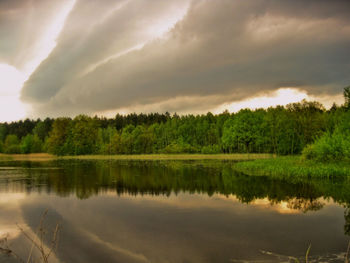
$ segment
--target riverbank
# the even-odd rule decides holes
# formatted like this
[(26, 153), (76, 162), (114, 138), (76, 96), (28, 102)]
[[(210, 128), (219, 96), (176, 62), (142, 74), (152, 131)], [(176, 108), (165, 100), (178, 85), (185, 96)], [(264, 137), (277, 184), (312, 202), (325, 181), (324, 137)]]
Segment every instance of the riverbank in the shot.
[(57, 159), (57, 157), (53, 155), (46, 153), (41, 153), (23, 154), (1, 154), (0, 152), (0, 161), (49, 161)]
[(117, 160), (130, 161), (134, 160), (157, 161), (204, 161), (208, 160), (227, 161), (237, 161), (232, 165), (233, 169), (248, 175), (258, 175), (289, 179), (298, 178), (328, 178), (350, 176), (350, 162), (330, 162), (324, 163), (307, 160), (302, 160), (300, 156), (282, 156), (277, 157), (271, 154), (155, 154), (133, 155), (92, 155), (70, 156), (57, 156), (45, 153), (38, 154), (0, 154), (0, 161), (26, 161), (39, 162), (59, 160)]
[(92, 155), (70, 156), (57, 156), (45, 153), (38, 154), (0, 154), (0, 160), (27, 161), (41, 161), (60, 160), (64, 159), (65, 160), (116, 160), (229, 160), (242, 161), (246, 160), (267, 159), (275, 157), (271, 154), (155, 154), (133, 155)]
[(146, 154), (142, 155), (91, 155), (73, 156), (69, 156), (59, 157), (62, 159), (68, 159), (91, 160), (110, 160), (108, 159), (117, 160), (231, 160), (242, 161), (246, 160), (267, 159), (275, 157), (271, 154)]
[(239, 171), (245, 174), (250, 175), (260, 175), (273, 177), (278, 178), (284, 178), (288, 179), (297, 178), (330, 178), (339, 177), (350, 176), (350, 162), (324, 162), (326, 163), (312, 161), (308, 160), (304, 160), (299, 156), (282, 156), (284, 157), (268, 158), (270, 159), (248, 161), (240, 162), (234, 164), (234, 168)]

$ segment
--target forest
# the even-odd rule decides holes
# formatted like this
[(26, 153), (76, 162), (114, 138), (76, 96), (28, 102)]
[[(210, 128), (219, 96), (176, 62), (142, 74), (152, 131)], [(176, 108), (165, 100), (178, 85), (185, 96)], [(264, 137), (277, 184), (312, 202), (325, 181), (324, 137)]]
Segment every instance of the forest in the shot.
[(8, 123), (0, 123), (0, 152), (9, 154), (46, 152), (56, 155), (126, 154), (179, 153), (201, 153), (205, 154), (226, 153), (272, 153), (278, 155), (290, 155), (303, 154), (304, 158), (322, 161), (350, 159), (350, 86), (344, 89), (344, 95), (345, 103), (339, 107), (335, 104), (327, 111), (320, 102), (303, 101), (286, 105), (254, 110), (243, 109), (236, 113), (225, 112), (215, 115), (209, 112), (203, 115), (181, 115), (165, 113), (117, 115), (113, 118), (97, 117), (90, 117), (86, 115), (79, 115), (74, 118), (62, 117), (54, 119), (50, 118), (33, 120), (27, 119), (23, 121)]

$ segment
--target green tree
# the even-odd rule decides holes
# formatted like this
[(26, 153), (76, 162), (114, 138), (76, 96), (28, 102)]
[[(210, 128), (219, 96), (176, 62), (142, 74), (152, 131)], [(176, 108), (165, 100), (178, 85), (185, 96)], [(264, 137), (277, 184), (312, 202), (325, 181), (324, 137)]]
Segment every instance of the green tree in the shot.
[(325, 110), (322, 104), (315, 102), (309, 102), (305, 100), (299, 103), (295, 103), (287, 105), (287, 109), (290, 114), (289, 116), (291, 121), (294, 125), (293, 126), (293, 140), (291, 144), (291, 150), (290, 154), (299, 154), (306, 145), (313, 143), (315, 139), (322, 135), (326, 130), (325, 124), (326, 124), (325, 114)]
[(132, 154), (133, 152), (133, 137), (132, 133), (135, 128), (134, 126), (130, 124), (131, 125), (127, 125), (122, 131), (120, 139), (120, 153), (127, 154)]
[(295, 136), (296, 126), (296, 121), (293, 117), (291, 113), (282, 106), (275, 107), (270, 107), (267, 111), (264, 121), (268, 127), (269, 131), (269, 146), (270, 151), (276, 154), (283, 155), (289, 154), (293, 152), (293, 146), (296, 135)]
[(0, 141), (3, 142), (4, 142), (5, 139), (7, 135), (7, 126), (6, 128), (5, 124), (0, 124)]
[(234, 117), (227, 120), (224, 125), (222, 140), (224, 147), (230, 152), (238, 151), (239, 152), (244, 152), (261, 151), (261, 144), (264, 144), (265, 139), (265, 128), (263, 125), (263, 115), (261, 111), (256, 111), (254, 112), (248, 109), (244, 109), (237, 113)]
[(48, 118), (47, 118), (43, 121), (39, 120), (37, 124), (36, 125), (33, 130), (33, 134), (38, 136), (43, 142), (47, 136), (48, 136), (50, 131), (52, 127), (52, 120)]
[(57, 118), (54, 122), (52, 126), (52, 129), (50, 133), (46, 143), (48, 152), (57, 155), (62, 155), (67, 154), (67, 152), (64, 147), (70, 131), (72, 121), (68, 118)]
[(116, 132), (112, 134), (110, 142), (110, 148), (109, 146), (110, 152), (110, 154), (117, 154), (122, 153), (121, 148), (121, 138), (120, 133), (116, 131)]
[(29, 134), (22, 138), (20, 148), (21, 146), (21, 152), (25, 154), (32, 153), (38, 153), (42, 151), (42, 142), (38, 136), (36, 135)]
[(21, 153), (20, 144), (18, 137), (15, 135), (11, 134), (6, 137), (4, 145), (4, 152), (10, 154), (17, 154)]
[(96, 152), (96, 143), (98, 132), (98, 126), (95, 120), (85, 115), (80, 115), (75, 117), (69, 135), (65, 144), (65, 149), (70, 149), (66, 152), (71, 152), (75, 155), (80, 155), (91, 154)]
[(138, 125), (132, 132), (131, 134), (133, 142), (133, 153), (140, 154), (144, 153), (148, 154), (153, 152), (154, 137), (151, 130), (142, 125)]
[(119, 137), (118, 132), (114, 127), (109, 126), (106, 128), (99, 128), (98, 130), (96, 144), (97, 153), (104, 154), (115, 154), (117, 153), (117, 149), (121, 145), (116, 145), (121, 143), (116, 141), (116, 137)]
[(350, 86), (346, 87), (345, 86), (343, 93), (345, 101), (345, 108), (348, 109), (350, 108)]

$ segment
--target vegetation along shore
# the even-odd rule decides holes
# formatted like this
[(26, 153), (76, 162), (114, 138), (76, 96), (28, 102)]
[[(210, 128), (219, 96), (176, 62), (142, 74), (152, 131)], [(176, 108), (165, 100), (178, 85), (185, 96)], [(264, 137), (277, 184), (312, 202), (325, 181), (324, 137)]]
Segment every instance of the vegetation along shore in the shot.
[[(320, 103), (304, 101), (287, 105), (253, 110), (245, 109), (235, 113), (224, 112), (216, 115), (209, 113), (205, 115), (180, 115), (166, 113), (117, 115), (113, 118), (95, 117), (80, 115), (74, 118), (66, 118), (29, 120), (7, 123), (0, 123), (0, 153), (7, 154), (47, 153), (57, 156), (77, 156), (76, 158), (96, 159), (100, 158), (127, 159), (233, 159), (242, 160), (291, 155), (295, 157), (283, 157), (239, 163), (237, 168), (247, 173), (252, 171), (270, 175), (279, 174), (329, 177), (333, 175), (349, 175), (348, 166), (350, 158), (350, 86), (344, 89), (345, 104), (339, 106), (335, 105), (327, 111)], [(37, 160), (55, 158), (48, 155), (36, 155)], [(27, 157), (16, 156), (8, 158), (26, 159)], [(3, 159), (9, 155), (1, 155)]]

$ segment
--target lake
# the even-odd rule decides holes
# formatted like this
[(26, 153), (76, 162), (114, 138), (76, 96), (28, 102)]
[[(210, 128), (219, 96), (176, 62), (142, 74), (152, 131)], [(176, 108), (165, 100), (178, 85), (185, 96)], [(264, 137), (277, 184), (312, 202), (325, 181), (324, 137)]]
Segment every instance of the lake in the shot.
[[(292, 182), (259, 176), (248, 176), (234, 171), (232, 162), (226, 161), (81, 161), (60, 161), (45, 162), (0, 162), (0, 236), (8, 235), (10, 247), (24, 259), (29, 253), (31, 244), (23, 235), (18, 226), (24, 229), (28, 235), (34, 236), (44, 211), (48, 211), (43, 224), (48, 237), (43, 244), (49, 246), (51, 232), (57, 223), (61, 225), (57, 250), (49, 262), (243, 262), (292, 262), (290, 257), (304, 258), (307, 248), (311, 244), (310, 258), (320, 262), (343, 262), (349, 239), (350, 227), (350, 180), (296, 180)], [(0, 255), (0, 262), (19, 262), (5, 255)]]

